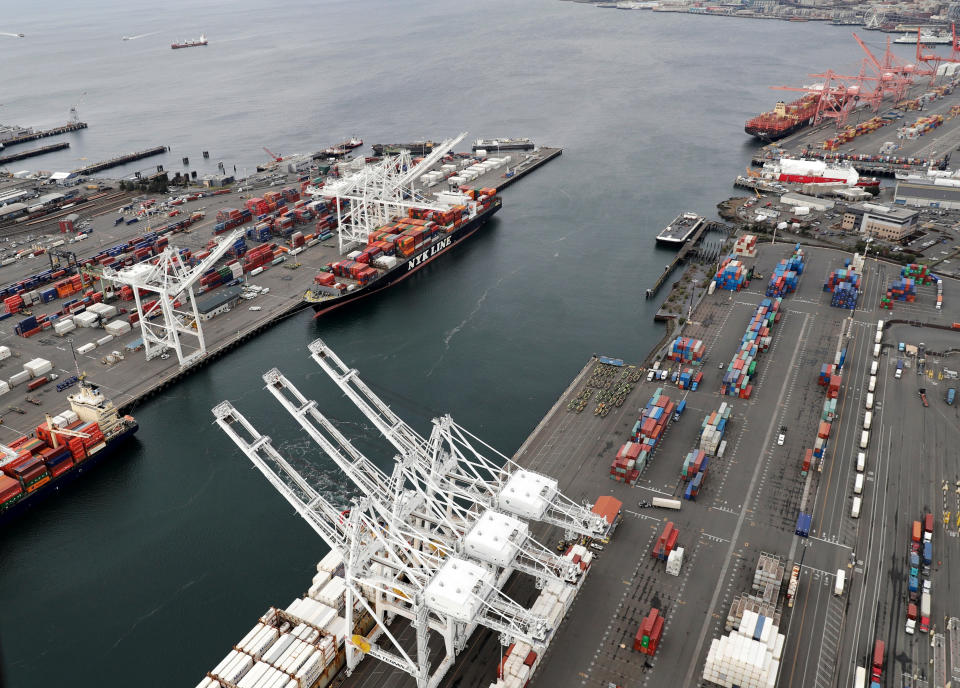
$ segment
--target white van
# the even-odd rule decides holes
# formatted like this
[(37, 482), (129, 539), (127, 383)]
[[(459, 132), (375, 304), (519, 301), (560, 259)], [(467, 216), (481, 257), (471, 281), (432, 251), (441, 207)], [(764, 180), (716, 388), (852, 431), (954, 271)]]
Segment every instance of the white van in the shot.
[(860, 446), (861, 449), (865, 449), (868, 447), (869, 439), (869, 430), (863, 430), (861, 435)]
[(871, 370), (870, 375), (875, 377), (878, 371), (878, 363), (877, 361), (873, 361), (872, 363), (871, 361)]
[(854, 497), (852, 506), (851, 511), (851, 516), (854, 518), (859, 518), (861, 507), (861, 497)]
[(649, 370), (648, 373), (647, 378), (647, 382), (652, 382), (655, 374), (655, 370)]
[(834, 594), (839, 596), (843, 594), (845, 583), (845, 570), (841, 568), (837, 570), (836, 577), (835, 576)]
[(866, 395), (865, 404), (865, 410), (872, 410), (874, 400), (874, 396), (872, 392), (868, 392)]
[(873, 392), (875, 391), (877, 379), (875, 375), (872, 375), (869, 380), (868, 387), (868, 391), (872, 393)]
[(858, 495), (862, 494), (864, 481), (864, 473), (857, 473), (855, 480), (854, 491), (855, 494)]
[(867, 411), (865, 414), (863, 425), (864, 430), (869, 430), (871, 426), (872, 422), (872, 411)]
[(858, 452), (856, 463), (856, 470), (859, 472), (864, 472), (865, 468), (866, 457), (865, 452)]
[(878, 358), (880, 354), (881, 349), (881, 345), (879, 344), (875, 344), (873, 352), (873, 357)]

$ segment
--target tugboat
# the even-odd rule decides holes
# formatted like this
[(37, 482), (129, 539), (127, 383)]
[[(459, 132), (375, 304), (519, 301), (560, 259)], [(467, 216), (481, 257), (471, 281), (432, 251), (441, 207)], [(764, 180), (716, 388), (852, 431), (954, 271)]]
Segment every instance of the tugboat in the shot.
[(171, 49), (177, 49), (194, 47), (205, 46), (208, 44), (205, 34), (201, 34), (198, 40), (192, 40), (177, 42), (171, 44)]

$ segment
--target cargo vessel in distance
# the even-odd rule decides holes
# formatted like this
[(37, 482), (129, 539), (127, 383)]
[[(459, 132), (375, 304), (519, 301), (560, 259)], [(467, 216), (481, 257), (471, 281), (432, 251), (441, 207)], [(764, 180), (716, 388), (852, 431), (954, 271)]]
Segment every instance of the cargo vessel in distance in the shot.
[(788, 103), (781, 101), (777, 103), (773, 111), (769, 111), (752, 118), (745, 123), (745, 132), (759, 139), (767, 142), (779, 140), (787, 136), (812, 122), (817, 110), (819, 94), (813, 93), (808, 93), (798, 100)]
[(112, 453), (139, 429), (134, 417), (121, 414), (96, 386), (80, 379), (78, 391), (68, 397), (71, 408), (37, 426), (35, 435), (22, 437), (6, 446), (0, 445), (0, 523), (6, 522), (87, 472)]
[(692, 212), (685, 212), (678, 216), (657, 235), (656, 239), (657, 243), (678, 248), (682, 246), (701, 225), (704, 221), (704, 218)]
[(208, 44), (205, 34), (201, 34), (200, 39), (176, 42), (171, 44), (171, 49), (177, 49), (194, 47), (205, 46)]
[(423, 142), (404, 143), (384, 144), (372, 144), (373, 151), (376, 156), (391, 155), (395, 155), (405, 150), (416, 156), (425, 155), (431, 153), (437, 144), (432, 141), (427, 141)]
[(531, 150), (535, 147), (533, 142), (528, 138), (510, 138), (488, 139), (478, 138), (472, 147), (472, 151), (482, 150), (493, 151), (516, 150)]

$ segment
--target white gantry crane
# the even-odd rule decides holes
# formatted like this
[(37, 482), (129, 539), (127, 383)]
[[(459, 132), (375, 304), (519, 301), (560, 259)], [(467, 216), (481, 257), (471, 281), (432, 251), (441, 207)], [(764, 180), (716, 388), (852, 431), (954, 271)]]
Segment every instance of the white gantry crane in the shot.
[[(292, 506), (344, 561), (344, 580), (346, 585), (345, 614), (348, 629), (353, 632), (355, 603), (364, 608), (374, 620), (374, 628), (366, 637), (354, 636), (346, 640), (347, 671), (353, 670), (366, 653), (412, 675), (420, 688), (436, 688), (476, 627), (482, 625), (501, 634), (501, 642), (520, 640), (542, 647), (553, 630), (542, 617), (532, 614), (502, 592), (497, 580), (497, 570), (457, 554), (431, 536), (428, 525), (407, 523), (389, 516), (391, 505), (383, 501), (385, 496), (356, 498), (346, 512), (330, 504), (273, 446), (269, 437), (261, 435), (228, 401), (212, 409), (217, 423)], [(416, 648), (409, 652), (388, 627), (394, 616), (404, 617), (416, 630)], [(430, 663), (430, 630), (443, 637), (443, 658), (434, 670)], [(272, 372), (267, 375), (275, 382), (279, 380)]]
[[(178, 249), (170, 245), (153, 260), (139, 263), (119, 270), (105, 269), (101, 278), (132, 287), (147, 360), (160, 356), (169, 349), (175, 351), (181, 368), (206, 355), (206, 348), (193, 287), (203, 274), (218, 261), (242, 234), (241, 230), (235, 230), (219, 242), (206, 258), (193, 268), (185, 263)], [(148, 292), (156, 297), (146, 307), (140, 291)], [(160, 314), (161, 318), (155, 322), (150, 319)]]
[[(336, 210), (340, 253), (345, 254), (355, 245), (366, 245), (370, 233), (412, 208), (446, 211), (450, 206), (429, 201), (412, 187), (413, 182), (441, 159), (467, 135), (465, 131), (458, 136), (445, 140), (419, 163), (415, 165), (409, 151), (404, 150), (397, 156), (385, 156), (379, 162), (365, 166), (356, 172), (336, 181), (331, 181), (313, 194), (333, 200)], [(464, 196), (464, 203), (470, 200)]]
[[(576, 534), (589, 537), (603, 536), (609, 526), (604, 517), (591, 511), (588, 506), (577, 504), (560, 492), (556, 479), (523, 468), (455, 423), (449, 415), (436, 419), (429, 440), (425, 439), (393, 412), (360, 378), (356, 370), (349, 368), (322, 340), (317, 339), (308, 346), (312, 357), (400, 454), (403, 462), (419, 475), (437, 494), (447, 495), (448, 500), (464, 500), (478, 507), (497, 509), (524, 519), (539, 521), (563, 528), (567, 537)], [(491, 452), (497, 458), (493, 461), (481, 453), (481, 449)]]
[(279, 370), (273, 369), (262, 376), (268, 389), (324, 452), (369, 499), (382, 503), (385, 519), (412, 524), (413, 528), (424, 530), (421, 539), (427, 538), (448, 550), (462, 553), (496, 568), (503, 583), (515, 569), (534, 577), (540, 590), (549, 579), (562, 584), (576, 582), (582, 571), (577, 564), (556, 554), (529, 535), (529, 524), (515, 516), (488, 508), (468, 509), (448, 494), (439, 499), (437, 490), (416, 469), (416, 463), (400, 459), (395, 463), (392, 475), (388, 476), (363, 454), (317, 409), (315, 401), (307, 399)]

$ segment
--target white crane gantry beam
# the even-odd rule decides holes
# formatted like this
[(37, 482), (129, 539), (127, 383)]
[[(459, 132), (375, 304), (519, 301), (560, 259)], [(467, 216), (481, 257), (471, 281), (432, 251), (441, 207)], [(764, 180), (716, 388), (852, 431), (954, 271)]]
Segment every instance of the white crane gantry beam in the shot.
[(367, 165), (348, 176), (328, 183), (321, 189), (312, 193), (334, 201), (337, 218), (339, 249), (342, 255), (353, 245), (366, 244), (369, 234), (409, 208), (446, 210), (448, 206), (430, 203), (411, 186), (417, 178), (426, 172), (450, 150), (467, 135), (464, 131), (459, 136), (444, 140), (418, 164), (414, 165), (409, 152), (404, 150), (397, 156), (386, 156), (377, 163)]
[[(206, 355), (206, 346), (198, 311), (193, 286), (207, 270), (216, 263), (242, 234), (241, 230), (235, 230), (220, 241), (204, 260), (192, 268), (184, 263), (178, 249), (170, 245), (153, 260), (139, 263), (120, 270), (105, 269), (102, 278), (113, 282), (130, 286), (133, 291), (147, 361), (159, 356), (169, 349), (175, 350), (181, 368)], [(140, 290), (156, 294), (156, 303), (145, 310)], [(183, 336), (195, 340), (195, 347), (191, 351), (185, 352)], [(159, 311), (162, 318), (158, 323), (150, 319)], [(187, 300), (185, 304), (178, 303), (182, 296)]]
[[(503, 513), (491, 514), (487, 508), (481, 511), (464, 509), (438, 486), (426, 483), (416, 471), (407, 471), (402, 461), (395, 464), (393, 477), (389, 477), (358, 450), (316, 407), (316, 402), (308, 399), (276, 368), (263, 375), (267, 388), (318, 445), (364, 493), (385, 517), (416, 524), (409, 526), (421, 533), (418, 540), (446, 553), (461, 552), (495, 566), (522, 571), (538, 579), (541, 584), (547, 579), (562, 583), (575, 581), (582, 573), (578, 565), (555, 554), (531, 536), (525, 523)], [(489, 537), (497, 536), (501, 549), (484, 549), (484, 532)]]
[[(413, 545), (415, 541), (423, 542), (423, 533), (400, 521), (384, 519), (384, 512), (365, 497), (354, 501), (350, 511), (338, 511), (273, 448), (270, 438), (260, 434), (228, 401), (212, 409), (217, 423), (309, 525), (344, 559), (346, 588), (345, 615), (348, 629), (352, 630), (355, 601), (369, 612), (377, 628), (363, 640), (353, 637), (346, 642), (348, 671), (353, 670), (365, 652), (412, 675), (420, 688), (435, 688), (453, 663), (455, 653), (465, 646), (466, 634), (479, 624), (499, 632), (504, 640), (518, 639), (542, 646), (552, 632), (546, 620), (521, 606), (500, 590), (496, 570), (456, 555), (446, 556)], [(389, 631), (385, 613), (399, 613), (412, 621), (416, 632), (416, 662)], [(428, 634), (431, 629), (442, 633), (446, 655), (435, 672), (430, 674)], [(394, 647), (389, 651), (371, 641), (384, 634)], [(363, 593), (364, 589), (375, 591), (375, 601), (368, 600)]]
[[(559, 526), (566, 532), (592, 537), (605, 535), (608, 525), (603, 516), (592, 512), (588, 506), (577, 504), (561, 493), (555, 479), (523, 468), (504, 455), (455, 424), (449, 416), (435, 420), (430, 441), (426, 440), (400, 418), (363, 382), (356, 370), (349, 368), (322, 340), (318, 339), (309, 345), (310, 355), (381, 433), (420, 474), (422, 478), (443, 492), (472, 502), (478, 506), (503, 510), (518, 516)], [(495, 463), (475, 449), (468, 437), (494, 452), (501, 463)]]

